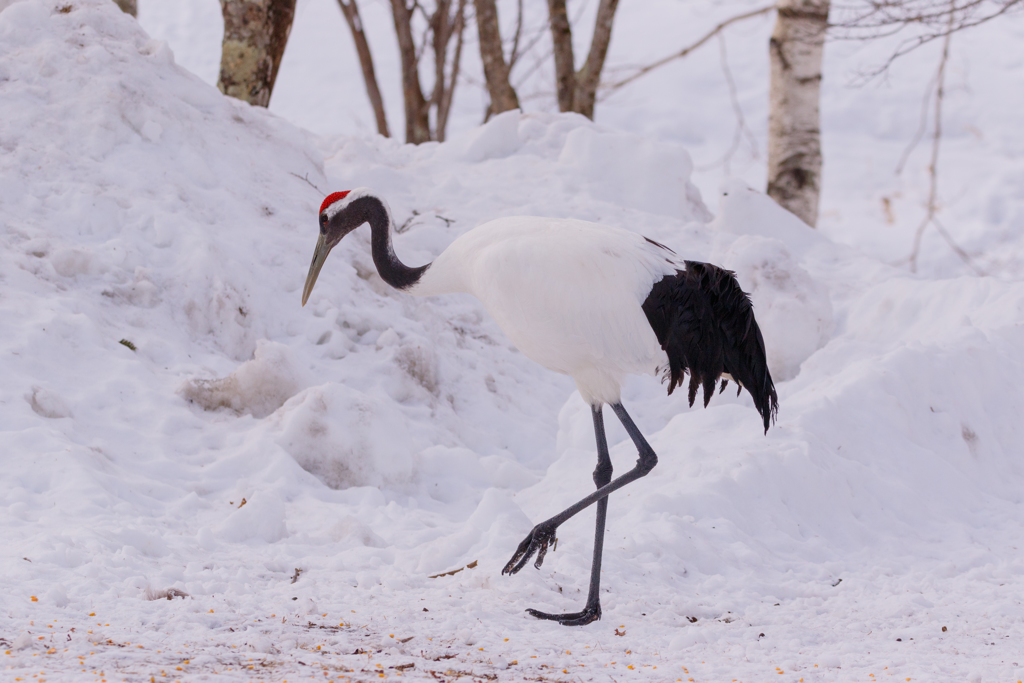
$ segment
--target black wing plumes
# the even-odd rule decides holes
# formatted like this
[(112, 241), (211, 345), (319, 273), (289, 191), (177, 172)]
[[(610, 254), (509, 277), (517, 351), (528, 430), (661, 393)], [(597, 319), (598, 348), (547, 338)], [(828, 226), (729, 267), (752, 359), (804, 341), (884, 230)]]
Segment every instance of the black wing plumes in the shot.
[(642, 307), (652, 328), (669, 359), (669, 367), (665, 374), (669, 382), (668, 394), (683, 384), (685, 372), (690, 374), (688, 402), (693, 405), (698, 387), (702, 387), (706, 408), (722, 374), (727, 373), (751, 394), (756, 408), (762, 417), (766, 431), (777, 413), (777, 395), (767, 366), (763, 338), (755, 319), (750, 299), (741, 289), (732, 272), (710, 264), (686, 261), (686, 270), (667, 276), (655, 284)]

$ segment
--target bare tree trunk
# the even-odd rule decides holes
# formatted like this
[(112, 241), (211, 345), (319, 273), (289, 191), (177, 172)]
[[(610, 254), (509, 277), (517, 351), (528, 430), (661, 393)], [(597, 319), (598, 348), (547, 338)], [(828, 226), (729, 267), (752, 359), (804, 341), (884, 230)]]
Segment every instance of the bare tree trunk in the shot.
[(222, 57), (218, 88), (224, 93), (258, 106), (268, 106), (274, 84), (293, 20), (296, 0), (221, 0), (225, 28), (222, 46)]
[(573, 110), (584, 115), (588, 118), (593, 119), (596, 93), (611, 37), (612, 24), (619, 0), (600, 0), (594, 32), (588, 57), (580, 71), (576, 76)]
[(575, 90), (575, 71), (571, 29), (566, 8), (566, 0), (549, 0), (549, 17), (553, 48), (555, 66), (556, 94), (560, 112), (566, 112), (573, 111), (573, 102)]
[(114, 0), (114, 1), (124, 13), (129, 14), (134, 17), (137, 17), (137, 0)]
[(490, 98), (489, 112), (491, 115), (514, 109), (520, 108), (518, 97), (509, 80), (510, 67), (505, 61), (495, 0), (474, 0), (479, 39), (481, 57)]
[(556, 91), (560, 112), (573, 111), (593, 119), (596, 93), (610, 41), (613, 22), (619, 0), (601, 0), (598, 9), (595, 27), (587, 59), (580, 71), (575, 72), (571, 30), (566, 8), (566, 0), (548, 0), (550, 23), (554, 53), (556, 77)]
[(451, 24), (448, 10), (451, 0), (436, 0), (437, 4), (433, 13), (429, 18), (430, 40), (434, 55), (434, 69), (435, 73), (434, 88), (430, 98), (430, 102), (439, 102), (446, 86), (445, 69), (447, 58), (447, 47), (451, 34)]
[[(428, 14), (418, 0), (414, 0), (411, 8), (406, 5), (407, 0), (391, 0), (396, 31), (400, 51), (406, 119), (406, 142), (416, 144), (434, 140), (443, 141), (460, 66), (465, 24), (465, 9), (467, 0), (459, 0), (455, 12), (451, 14), (452, 0), (436, 0), (433, 12)], [(426, 50), (426, 41), (430, 41), (434, 58), (435, 82), (429, 99), (424, 96), (419, 78), (418, 65), (420, 57)], [(427, 20), (427, 26), (421, 46), (417, 46), (412, 31), (413, 12), (419, 10)], [(456, 39), (450, 77), (446, 77), (449, 44), (454, 35)], [(430, 124), (430, 111), (433, 106), (436, 112), (436, 124), (432, 130)]]
[(777, 7), (777, 19), (770, 43), (770, 59), (771, 65), (768, 152), (768, 177), (767, 194), (812, 227), (817, 224), (822, 162), (819, 106), (823, 49), (830, 5), (829, 0), (780, 0)]
[[(442, 45), (438, 43), (439, 33), (434, 32), (435, 50), (435, 64), (437, 83), (441, 84), (440, 90), (435, 83), (435, 95), (431, 100), (436, 103), (436, 112), (435, 139), (440, 142), (445, 141), (447, 122), (460, 67), (465, 25), (465, 10), (466, 0), (460, 0), (457, 9), (450, 31), (444, 33)], [(452, 72), (449, 80), (445, 81), (445, 71), (444, 67), (447, 60), (447, 45), (453, 34), (457, 35), (456, 44), (452, 61)], [(444, 9), (447, 15), (447, 5)]]
[(368, 96), (373, 109), (379, 134), (385, 137), (390, 137), (390, 135), (381, 94), (376, 77), (372, 56), (364, 30), (356, 0), (338, 0), (339, 5), (348, 24), (354, 40), (363, 74), (364, 81)]
[(418, 55), (412, 32), (412, 15), (415, 5), (411, 8), (406, 6), (406, 0), (391, 0), (395, 27), (400, 50), (406, 129), (406, 142), (416, 144), (431, 140), (429, 121), (429, 108), (421, 87), (418, 70)]

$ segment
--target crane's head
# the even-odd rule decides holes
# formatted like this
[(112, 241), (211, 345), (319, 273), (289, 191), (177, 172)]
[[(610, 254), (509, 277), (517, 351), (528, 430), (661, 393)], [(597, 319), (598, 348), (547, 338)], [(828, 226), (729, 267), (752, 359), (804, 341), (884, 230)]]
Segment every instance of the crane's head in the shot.
[(357, 191), (334, 192), (324, 199), (319, 212), (319, 235), (315, 251), (305, 284), (302, 297), (302, 305), (305, 305), (314, 286), (320, 271), (331, 249), (339, 243), (343, 237), (367, 220), (364, 212), (353, 206), (354, 201), (365, 195), (365, 192)]

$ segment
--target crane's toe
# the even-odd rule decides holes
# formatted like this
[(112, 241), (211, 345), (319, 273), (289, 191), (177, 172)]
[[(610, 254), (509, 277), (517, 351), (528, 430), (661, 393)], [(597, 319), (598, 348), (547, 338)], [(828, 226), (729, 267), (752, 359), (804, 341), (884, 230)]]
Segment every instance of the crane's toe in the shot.
[(513, 574), (518, 573), (536, 552), (537, 557), (534, 566), (539, 569), (543, 562), (549, 547), (556, 542), (555, 534), (557, 527), (543, 523), (536, 526), (520, 544), (512, 557), (502, 570), (502, 574)]
[(569, 626), (586, 625), (601, 618), (601, 609), (599, 604), (588, 605), (580, 612), (560, 614), (545, 613), (534, 609), (525, 610), (532, 616), (539, 619), (557, 621), (563, 625)]

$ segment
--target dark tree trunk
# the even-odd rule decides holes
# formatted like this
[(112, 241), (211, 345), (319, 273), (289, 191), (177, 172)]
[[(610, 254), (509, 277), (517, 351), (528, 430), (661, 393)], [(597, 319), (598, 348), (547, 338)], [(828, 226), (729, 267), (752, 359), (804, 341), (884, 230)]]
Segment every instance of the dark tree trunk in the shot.
[(481, 57), (490, 98), (489, 112), (493, 115), (520, 107), (517, 95), (509, 81), (510, 67), (505, 61), (495, 0), (474, 0), (479, 39)]
[(412, 20), (413, 8), (407, 7), (406, 0), (391, 0), (395, 27), (400, 51), (406, 130), (406, 143), (420, 144), (431, 140), (429, 121), (429, 106), (423, 94), (419, 78), (417, 49), (412, 33)]
[(376, 77), (372, 56), (364, 30), (356, 0), (338, 0), (339, 5), (348, 24), (354, 40), (362, 71), (367, 94), (373, 109), (379, 134), (385, 137), (390, 137), (382, 97)]
[[(466, 0), (459, 0), (454, 18), (448, 18), (448, 3), (439, 3), (432, 22), (435, 27), (433, 31), (433, 42), (435, 54), (435, 90), (430, 102), (436, 106), (435, 139), (441, 143), (445, 140), (447, 123), (460, 66), (465, 24), (465, 10)], [(453, 35), (457, 36), (453, 59), (450, 79), (445, 78), (445, 66), (447, 62), (447, 47)]]
[[(406, 122), (406, 142), (416, 144), (433, 140), (444, 141), (448, 117), (459, 72), (464, 33), (466, 0), (458, 0), (455, 12), (451, 12), (452, 0), (437, 0), (434, 11), (429, 14), (417, 1), (410, 7), (406, 5), (406, 0), (391, 0), (395, 26), (400, 51)], [(427, 47), (425, 41), (420, 47), (416, 44), (412, 29), (413, 14), (417, 9), (427, 18), (427, 30), (423, 39), (429, 41), (434, 60), (435, 82), (429, 99), (424, 96), (418, 72), (419, 59)], [(450, 76), (446, 76), (448, 61), (448, 48), (453, 37), (457, 39), (451, 62)], [(435, 107), (435, 127), (431, 129), (429, 113)]]
[(594, 32), (588, 57), (582, 68), (575, 78), (575, 90), (573, 102), (573, 110), (584, 115), (588, 118), (593, 119), (597, 89), (610, 42), (613, 22), (619, 0), (600, 0)]
[(601, 0), (598, 9), (595, 27), (587, 60), (577, 74), (575, 70), (571, 28), (566, 9), (566, 0), (548, 0), (550, 25), (554, 53), (557, 101), (561, 112), (574, 111), (593, 119), (597, 88), (610, 42), (613, 22), (619, 0)]
[(222, 46), (222, 58), (218, 88), (224, 93), (258, 106), (268, 106), (293, 19), (296, 0), (221, 0), (225, 28)]
[(573, 111), (573, 103), (575, 88), (575, 70), (571, 28), (568, 17), (565, 0), (549, 0), (549, 14), (555, 66), (556, 93), (559, 110), (563, 112)]

